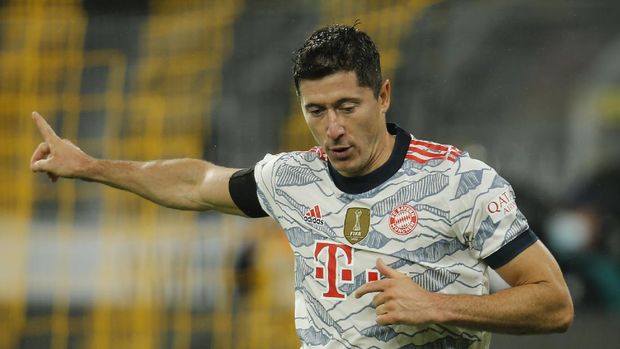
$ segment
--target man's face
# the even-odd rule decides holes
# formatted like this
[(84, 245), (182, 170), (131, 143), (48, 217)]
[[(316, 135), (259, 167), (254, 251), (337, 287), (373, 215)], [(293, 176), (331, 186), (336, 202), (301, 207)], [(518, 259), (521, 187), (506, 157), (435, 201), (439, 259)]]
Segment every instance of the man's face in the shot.
[(390, 156), (393, 145), (393, 139), (386, 130), (385, 117), (390, 101), (390, 84), (387, 80), (383, 83), (378, 98), (374, 98), (372, 88), (359, 86), (355, 72), (339, 72), (316, 80), (301, 80), (299, 86), (301, 105), (306, 121), (315, 140), (325, 151), (333, 167), (341, 174), (345, 176), (358, 176), (367, 174), (382, 165)]

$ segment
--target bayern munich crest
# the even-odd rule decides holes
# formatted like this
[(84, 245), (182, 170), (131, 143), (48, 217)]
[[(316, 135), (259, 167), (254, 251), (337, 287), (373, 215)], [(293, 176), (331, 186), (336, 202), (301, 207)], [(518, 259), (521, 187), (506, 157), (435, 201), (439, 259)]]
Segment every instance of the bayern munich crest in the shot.
[(411, 205), (403, 204), (393, 209), (390, 215), (389, 222), (390, 229), (395, 233), (399, 235), (406, 235), (410, 233), (414, 230), (417, 225), (418, 220), (418, 216), (416, 210)]

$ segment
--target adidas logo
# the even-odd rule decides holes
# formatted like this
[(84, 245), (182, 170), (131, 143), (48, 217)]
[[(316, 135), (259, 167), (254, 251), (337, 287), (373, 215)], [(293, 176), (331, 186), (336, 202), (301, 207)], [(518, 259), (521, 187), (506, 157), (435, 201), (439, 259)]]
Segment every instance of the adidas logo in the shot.
[(323, 225), (324, 223), (322, 219), (321, 218), (321, 213), (319, 205), (316, 205), (308, 211), (303, 218), (306, 222), (318, 225)]

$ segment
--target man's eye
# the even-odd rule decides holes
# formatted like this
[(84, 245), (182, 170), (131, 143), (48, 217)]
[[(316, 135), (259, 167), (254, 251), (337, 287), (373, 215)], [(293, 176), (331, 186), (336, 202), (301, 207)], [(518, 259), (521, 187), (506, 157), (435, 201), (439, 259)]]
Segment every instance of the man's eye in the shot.
[(343, 106), (339, 108), (342, 112), (347, 113), (349, 114), (354, 112), (355, 110), (355, 106)]
[(324, 111), (324, 109), (316, 108), (318, 109), (310, 109), (309, 112), (311, 115), (316, 116), (320, 116)]

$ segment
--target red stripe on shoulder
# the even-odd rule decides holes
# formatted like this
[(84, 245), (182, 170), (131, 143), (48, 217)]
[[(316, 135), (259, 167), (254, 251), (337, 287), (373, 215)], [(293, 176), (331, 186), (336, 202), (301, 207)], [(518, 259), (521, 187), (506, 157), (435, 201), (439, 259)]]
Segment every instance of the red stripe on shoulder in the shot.
[(309, 149), (308, 152), (312, 152), (317, 154), (321, 161), (327, 161), (327, 157), (323, 149), (318, 146), (316, 146)]
[(454, 162), (463, 152), (456, 147), (423, 140), (412, 139), (407, 154), (405, 158), (422, 164), (432, 160), (446, 160)]
[(409, 152), (413, 152), (429, 157), (433, 157), (440, 158), (444, 156), (446, 152), (432, 152), (428, 151), (428, 149), (416, 147), (409, 147)]
[(450, 148), (449, 147), (438, 143), (413, 139), (412, 138), (410, 145), (416, 145), (439, 151), (446, 151)]
[(429, 160), (422, 159), (412, 154), (409, 154), (405, 156), (405, 159), (407, 159), (415, 161), (422, 164), (428, 162)]

